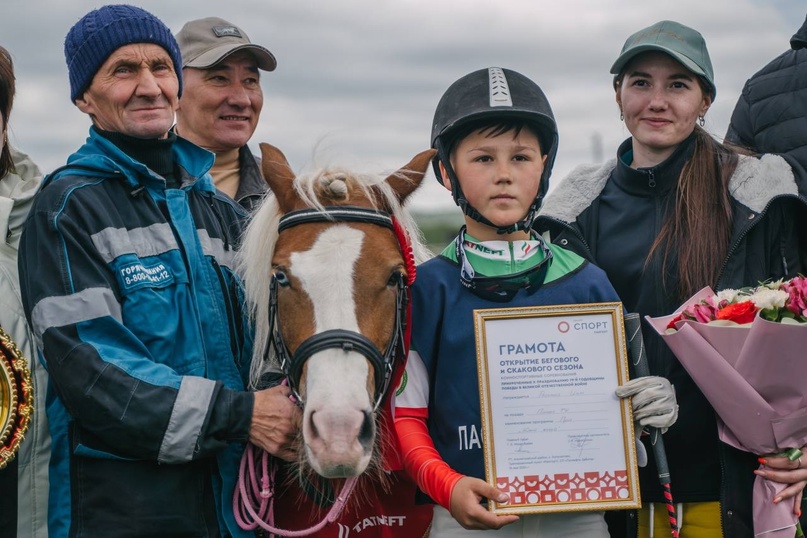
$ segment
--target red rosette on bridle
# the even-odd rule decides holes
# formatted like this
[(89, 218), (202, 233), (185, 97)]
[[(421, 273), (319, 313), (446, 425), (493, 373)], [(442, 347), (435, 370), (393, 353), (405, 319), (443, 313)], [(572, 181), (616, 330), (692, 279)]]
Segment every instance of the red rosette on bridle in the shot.
[(29, 368), (19, 349), (0, 326), (0, 469), (4, 468), (15, 456), (29, 426), (33, 411), (33, 385)]
[(408, 276), (406, 284), (410, 286), (414, 283), (416, 276), (416, 264), (412, 247), (411, 242), (407, 233), (396, 218), (392, 218), (394, 233), (400, 246), (404, 260), (404, 265)]

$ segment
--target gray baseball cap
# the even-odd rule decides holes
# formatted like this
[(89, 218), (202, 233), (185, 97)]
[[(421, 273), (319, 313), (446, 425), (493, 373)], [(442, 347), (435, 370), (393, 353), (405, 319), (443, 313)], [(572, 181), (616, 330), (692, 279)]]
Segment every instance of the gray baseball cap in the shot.
[(176, 35), (180, 50), (184, 67), (206, 69), (215, 65), (231, 54), (243, 50), (247, 50), (253, 54), (259, 68), (266, 71), (273, 71), (278, 63), (272, 53), (266, 48), (251, 42), (247, 34), (239, 27), (218, 17), (208, 17), (187, 22)]
[(658, 22), (631, 35), (626, 41), (619, 56), (611, 68), (610, 74), (619, 75), (627, 63), (636, 56), (641, 53), (649, 51), (659, 51), (668, 54), (695, 74), (704, 78), (712, 89), (712, 100), (716, 95), (713, 69), (708, 50), (703, 36), (695, 30), (677, 22), (665, 20)]

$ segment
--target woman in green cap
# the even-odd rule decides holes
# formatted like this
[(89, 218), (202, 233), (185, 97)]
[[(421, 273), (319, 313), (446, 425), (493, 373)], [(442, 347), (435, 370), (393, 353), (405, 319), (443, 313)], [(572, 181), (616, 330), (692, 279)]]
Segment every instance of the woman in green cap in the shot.
[[(807, 229), (807, 206), (799, 197), (793, 173), (781, 156), (767, 155), (758, 158), (739, 154), (712, 138), (703, 127), (706, 115), (716, 96), (713, 69), (702, 34), (677, 22), (661, 21), (630, 36), (611, 69), (620, 115), (631, 135), (618, 149), (616, 157), (603, 165), (578, 167), (548, 195), (534, 228), (550, 234), (552, 242), (579, 252), (605, 270), (628, 311), (653, 316), (669, 315), (685, 300), (707, 285), (716, 290), (754, 285), (764, 280), (791, 277), (804, 271), (805, 246), (797, 231)], [(680, 408), (678, 421), (664, 435), (677, 518), (682, 538), (753, 538), (751, 497), (758, 457), (719, 442), (715, 414), (708, 402), (662, 339), (652, 329), (643, 331), (651, 374), (668, 378), (675, 387)], [(637, 523), (640, 536), (669, 536), (670, 527), (653, 451), (645, 439), (649, 463), (639, 471), (644, 508), (639, 513), (613, 514), (611, 536), (637, 536)], [(792, 503), (797, 515), (807, 473), (785, 458), (767, 458), (767, 466), (783, 470), (770, 474), (788, 485), (778, 502)]]

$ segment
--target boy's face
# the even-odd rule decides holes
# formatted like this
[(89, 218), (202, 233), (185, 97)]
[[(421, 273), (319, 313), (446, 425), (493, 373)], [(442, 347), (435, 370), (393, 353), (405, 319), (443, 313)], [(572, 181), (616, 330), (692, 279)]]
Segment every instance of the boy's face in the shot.
[[(542, 155), (540, 144), (535, 134), (529, 129), (524, 128), (517, 136), (511, 131), (491, 137), (483, 130), (474, 131), (462, 140), (452, 152), (451, 162), (463, 192), (469, 203), (486, 218), (498, 227), (509, 226), (525, 217), (538, 192), (546, 156)], [(470, 218), (466, 218), (468, 233), (479, 240), (504, 240), (523, 239), (529, 235), (524, 232), (509, 235), (499, 235), (494, 228), (482, 224)], [(443, 183), (450, 191), (450, 183), (444, 167), (440, 162)]]

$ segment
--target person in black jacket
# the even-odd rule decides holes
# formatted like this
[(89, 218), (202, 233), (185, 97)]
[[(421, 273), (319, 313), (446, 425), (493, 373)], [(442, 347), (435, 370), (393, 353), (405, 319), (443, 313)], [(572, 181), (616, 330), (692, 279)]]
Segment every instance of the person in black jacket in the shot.
[[(547, 197), (534, 227), (553, 242), (582, 254), (605, 270), (627, 311), (652, 316), (670, 315), (681, 303), (708, 284), (715, 290), (755, 285), (764, 280), (795, 276), (805, 271), (803, 230), (807, 230), (807, 204), (797, 196), (797, 182), (789, 164), (778, 155), (743, 156), (713, 139), (701, 126), (716, 95), (713, 70), (704, 38), (696, 31), (673, 21), (661, 21), (630, 36), (612, 68), (616, 101), (631, 137), (619, 146), (616, 157), (602, 165), (577, 167)], [(643, 332), (651, 374), (668, 378), (676, 389), (680, 417), (664, 436), (669, 464), (673, 497), (678, 505), (681, 538), (753, 538), (751, 497), (758, 457), (719, 442), (715, 413), (699, 389), (658, 334), (645, 323)], [(655, 536), (669, 535), (669, 525), (653, 453), (648, 444), (649, 465), (639, 469), (643, 508), (638, 517), (639, 536), (649, 536), (649, 522), (654, 520)], [(781, 470), (776, 479), (790, 485), (780, 502), (792, 503), (794, 513), (800, 513), (800, 501), (807, 470), (796, 470), (797, 462), (771, 457), (766, 461)], [(637, 513), (609, 513), (612, 537), (637, 536)]]
[[(783, 154), (791, 164), (807, 170), (807, 129), (804, 124), (807, 119), (807, 18), (799, 30), (790, 39), (791, 48), (775, 58), (748, 79), (737, 102), (724, 141), (760, 153), (774, 153)], [(802, 195), (807, 191), (802, 185)]]

